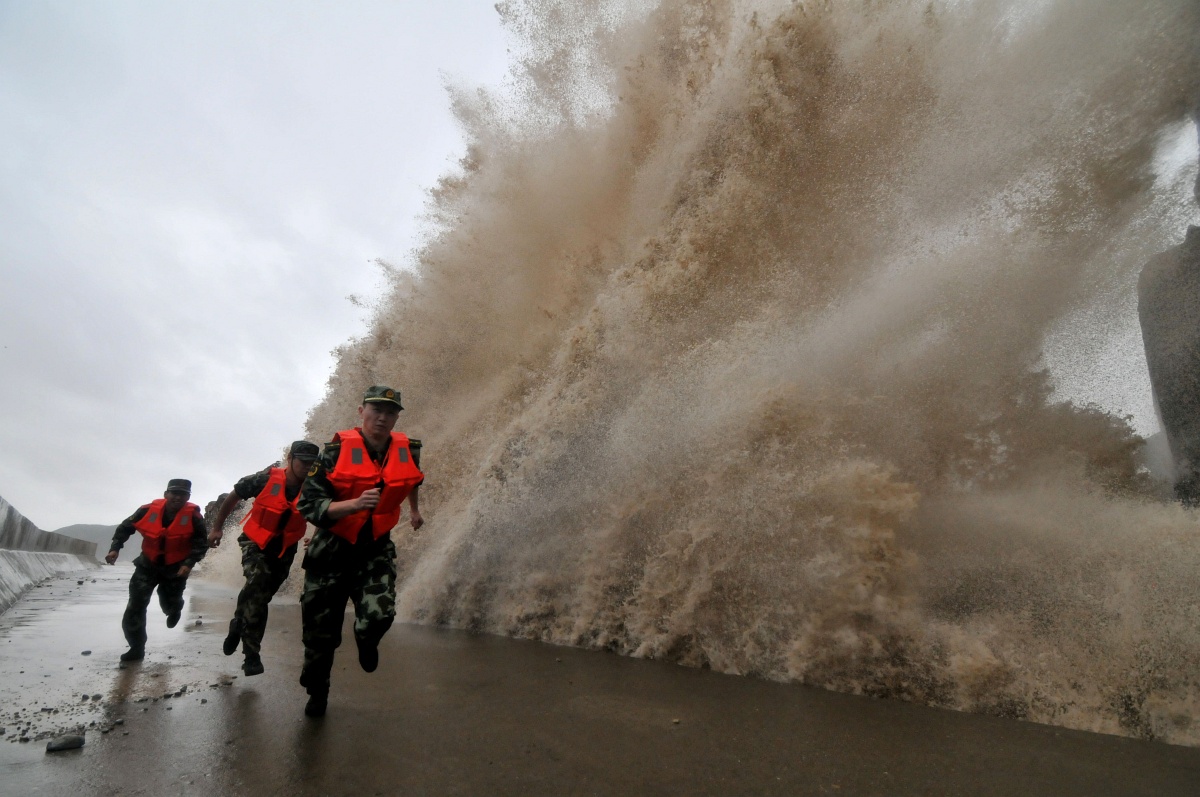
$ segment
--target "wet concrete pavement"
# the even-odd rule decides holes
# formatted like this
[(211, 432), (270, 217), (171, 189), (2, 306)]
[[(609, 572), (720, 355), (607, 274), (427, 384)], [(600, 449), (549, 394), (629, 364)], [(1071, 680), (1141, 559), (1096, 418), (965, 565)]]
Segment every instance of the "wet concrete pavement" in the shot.
[[(273, 605), (262, 656), (268, 672), (248, 679), (240, 673), (240, 654), (226, 659), (219, 650), (236, 595), (233, 589), (197, 580), (188, 585), (188, 607), (178, 628), (168, 630), (155, 602), (150, 607), (148, 659), (121, 669), (116, 658), (124, 648), (119, 625), (130, 567), (124, 566), (57, 579), (35, 589), (0, 617), (0, 795), (487, 795), (746, 794), (917, 795), (1194, 795), (1200, 792), (1200, 751), (757, 681), (598, 653), (415, 626), (396, 626), (384, 641), (377, 673), (359, 671), (352, 645), (339, 652), (327, 717), (319, 721), (303, 717), (304, 693), (296, 682), (300, 665), (299, 610), (292, 597)], [(81, 727), (87, 731), (83, 749), (47, 755), (47, 737)]]

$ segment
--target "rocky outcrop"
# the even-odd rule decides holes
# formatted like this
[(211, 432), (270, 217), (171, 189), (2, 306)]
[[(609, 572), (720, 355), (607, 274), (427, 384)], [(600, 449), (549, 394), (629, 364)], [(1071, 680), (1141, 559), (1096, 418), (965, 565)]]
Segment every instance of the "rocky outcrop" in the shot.
[[(1183, 243), (1152, 258), (1143, 269), (1138, 280), (1138, 310), (1149, 373), (1157, 411), (1171, 449), (1176, 477), (1175, 491), (1178, 498), (1188, 506), (1200, 506), (1200, 227), (1191, 226)], [(1200, 106), (1199, 102), (1193, 117), (1200, 131)], [(1199, 177), (1195, 187), (1195, 196), (1200, 202), (1200, 181)]]

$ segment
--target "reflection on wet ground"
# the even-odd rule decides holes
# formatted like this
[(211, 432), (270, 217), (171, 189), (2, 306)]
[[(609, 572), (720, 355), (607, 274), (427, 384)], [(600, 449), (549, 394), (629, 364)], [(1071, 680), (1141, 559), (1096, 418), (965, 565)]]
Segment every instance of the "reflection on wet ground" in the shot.
[[(127, 566), (47, 582), (0, 617), (0, 780), (4, 795), (325, 794), (533, 795), (538, 794), (1147, 794), (1195, 794), (1200, 780), (1200, 751), (775, 684), (597, 653), (422, 627), (397, 626), (383, 642), (380, 669), (370, 676), (358, 669), (352, 646), (338, 656), (328, 715), (318, 722), (303, 717), (304, 692), (296, 683), (300, 664), (299, 613), (293, 597), (274, 605), (262, 655), (268, 672), (249, 679), (239, 673), (240, 656), (224, 657), (219, 650), (236, 595), (233, 589), (197, 581), (188, 586), (188, 607), (180, 626), (170, 630), (152, 602), (147, 660), (121, 668), (116, 657), (125, 649), (119, 627), (129, 570)], [(47, 755), (46, 736), (79, 728), (86, 730), (87, 744), (79, 750)]]

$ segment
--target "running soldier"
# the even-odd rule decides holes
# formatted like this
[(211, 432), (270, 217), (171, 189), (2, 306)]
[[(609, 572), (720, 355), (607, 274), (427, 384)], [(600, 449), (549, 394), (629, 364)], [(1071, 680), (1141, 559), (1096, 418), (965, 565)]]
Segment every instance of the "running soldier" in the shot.
[(122, 628), (130, 649), (119, 656), (122, 662), (139, 661), (144, 658), (147, 638), (146, 614), (151, 595), (157, 587), (160, 606), (167, 617), (166, 626), (172, 629), (179, 622), (184, 605), (183, 596), (188, 574), (207, 552), (206, 527), (200, 508), (190, 502), (191, 482), (186, 479), (170, 479), (163, 497), (141, 507), (116, 528), (105, 562), (111, 565), (116, 562), (120, 550), (135, 530), (143, 535), (141, 554), (134, 561), (134, 571), (129, 584), (129, 599), (122, 620)]
[(393, 622), (395, 614), (396, 551), (389, 533), (399, 521), (403, 502), (408, 499), (412, 529), (419, 529), (424, 524), (418, 506), (418, 489), (424, 478), (419, 468), (421, 443), (393, 430), (402, 409), (399, 393), (383, 385), (369, 387), (358, 410), (361, 426), (336, 433), (310, 471), (297, 508), (317, 529), (302, 561), (306, 574), (301, 601), (303, 627), (304, 663), (300, 681), (310, 696), (304, 712), (311, 718), (325, 715), (335, 649), (340, 645), (345, 604), (351, 600), (355, 613), (354, 631), (360, 665), (368, 673), (378, 666), (378, 644)]
[(253, 507), (243, 522), (243, 532), (239, 537), (245, 583), (238, 596), (235, 612), (223, 645), (224, 655), (233, 655), (240, 643), (244, 653), (243, 671), (246, 676), (264, 673), (260, 652), (269, 612), (269, 603), (288, 575), (300, 541), (307, 530), (307, 522), (296, 510), (296, 503), (309, 468), (319, 455), (319, 447), (307, 441), (295, 441), (290, 447), (285, 468), (273, 466), (239, 480), (220, 506), (207, 543), (214, 548), (220, 544), (226, 519), (242, 500), (254, 499)]

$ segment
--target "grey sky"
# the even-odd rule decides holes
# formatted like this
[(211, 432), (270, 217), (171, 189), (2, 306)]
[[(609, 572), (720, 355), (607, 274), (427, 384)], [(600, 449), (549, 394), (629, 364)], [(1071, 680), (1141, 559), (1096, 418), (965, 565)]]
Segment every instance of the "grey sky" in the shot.
[(490, 0), (394, 0), (390, 2), (103, 2), (0, 0), (0, 445), (0, 494), (43, 529), (79, 522), (114, 523), (162, 492), (168, 477), (193, 478), (193, 500), (203, 503), (278, 456), (281, 445), (300, 435), (306, 411), (321, 395), (333, 362), (329, 350), (364, 330), (365, 312), (346, 299), (349, 294), (371, 294), (381, 283), (374, 257), (402, 264), (416, 243), (425, 191), (462, 151), (462, 140), (450, 116), (444, 83), (497, 86), (507, 69), (506, 40)]

